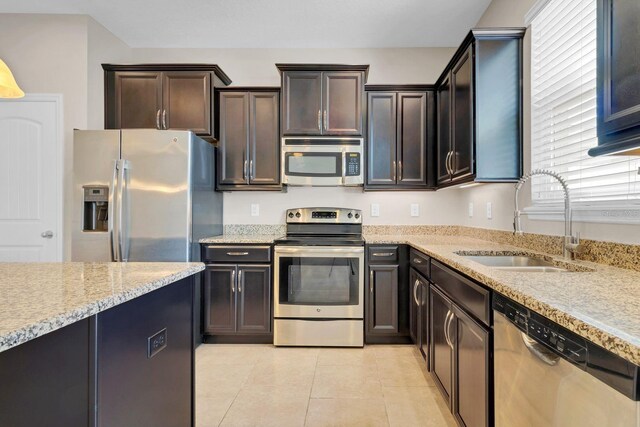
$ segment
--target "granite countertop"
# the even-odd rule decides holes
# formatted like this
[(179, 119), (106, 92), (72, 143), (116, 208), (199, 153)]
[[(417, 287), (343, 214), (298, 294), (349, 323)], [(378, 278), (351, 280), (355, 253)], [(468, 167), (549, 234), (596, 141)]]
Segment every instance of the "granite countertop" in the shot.
[[(566, 261), (561, 257), (551, 257), (545, 254), (513, 246), (463, 236), (365, 235), (366, 243), (402, 243), (407, 244), (471, 277), (502, 294), (633, 363), (640, 365), (640, 272), (583, 261)], [(456, 252), (485, 251), (489, 254), (507, 251), (525, 255), (541, 255), (558, 265), (575, 271), (555, 273), (514, 272), (494, 269), (470, 260)]]
[(70, 262), (68, 263), (0, 263), (0, 351), (4, 351), (38, 337), (93, 315), (204, 270), (204, 263), (88, 263)]
[(199, 243), (206, 244), (272, 244), (277, 239), (284, 236), (281, 234), (223, 234), (223, 235), (204, 238), (199, 240)]

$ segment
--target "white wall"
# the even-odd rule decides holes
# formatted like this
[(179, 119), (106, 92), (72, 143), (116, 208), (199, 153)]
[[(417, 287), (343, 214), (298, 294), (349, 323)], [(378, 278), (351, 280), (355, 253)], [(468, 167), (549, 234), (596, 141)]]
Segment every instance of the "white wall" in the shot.
[[(465, 212), (462, 216), (461, 225), (508, 230), (512, 230), (514, 203), (514, 186), (507, 184), (489, 184), (459, 190), (460, 204)], [(537, 0), (493, 0), (479, 21), (476, 27), (507, 26), (524, 26), (524, 16)], [(629, 225), (576, 222), (573, 229), (580, 232), (582, 237), (590, 239), (612, 241), (623, 243), (640, 244), (640, 228), (636, 225)], [(524, 39), (524, 172), (530, 171), (531, 123), (530, 115), (531, 98), (530, 94), (531, 88), (530, 63), (531, 41), (529, 30)], [(558, 235), (564, 234), (563, 224), (557, 221), (535, 220), (529, 220), (523, 216), (523, 229), (528, 232)], [(531, 197), (528, 184), (520, 194), (520, 205), (524, 207), (530, 204)], [(486, 219), (486, 202), (492, 202), (493, 220)], [(468, 218), (467, 211), (469, 202), (474, 204), (474, 218)]]

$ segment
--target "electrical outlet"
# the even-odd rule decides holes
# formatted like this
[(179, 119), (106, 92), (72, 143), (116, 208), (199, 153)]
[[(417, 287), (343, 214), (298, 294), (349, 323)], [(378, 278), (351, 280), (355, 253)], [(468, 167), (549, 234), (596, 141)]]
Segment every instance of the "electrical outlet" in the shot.
[(487, 202), (486, 207), (486, 213), (487, 219), (492, 219), (492, 204), (491, 202)]
[(410, 206), (410, 215), (413, 217), (419, 217), (420, 213), (420, 211), (419, 204), (415, 203), (412, 203)]
[(255, 203), (253, 204), (251, 204), (251, 216), (257, 217), (258, 215), (259, 217), (259, 204)]
[(379, 217), (380, 215), (380, 205), (377, 203), (372, 203), (371, 206), (371, 217)]
[(164, 349), (167, 345), (167, 329), (165, 328), (148, 338), (148, 358), (151, 358)]
[(473, 202), (469, 202), (468, 209), (468, 215), (470, 218), (473, 217), (474, 207)]

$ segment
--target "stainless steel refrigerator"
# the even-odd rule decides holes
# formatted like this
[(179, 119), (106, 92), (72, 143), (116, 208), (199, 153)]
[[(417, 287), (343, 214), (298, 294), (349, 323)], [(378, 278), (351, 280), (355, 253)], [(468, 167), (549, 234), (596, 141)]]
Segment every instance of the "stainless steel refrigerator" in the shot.
[(72, 228), (72, 261), (200, 261), (200, 253), (198, 240), (203, 237), (222, 234), (222, 194), (215, 192), (215, 148), (189, 131), (145, 130), (74, 130), (74, 214)]

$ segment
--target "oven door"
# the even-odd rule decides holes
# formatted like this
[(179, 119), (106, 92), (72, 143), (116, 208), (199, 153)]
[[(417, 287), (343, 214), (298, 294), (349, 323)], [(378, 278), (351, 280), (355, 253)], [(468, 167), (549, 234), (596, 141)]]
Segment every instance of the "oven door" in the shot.
[(362, 319), (364, 310), (363, 296), (364, 286), (364, 247), (324, 246), (275, 246), (274, 301), (274, 317), (279, 318), (323, 318)]

